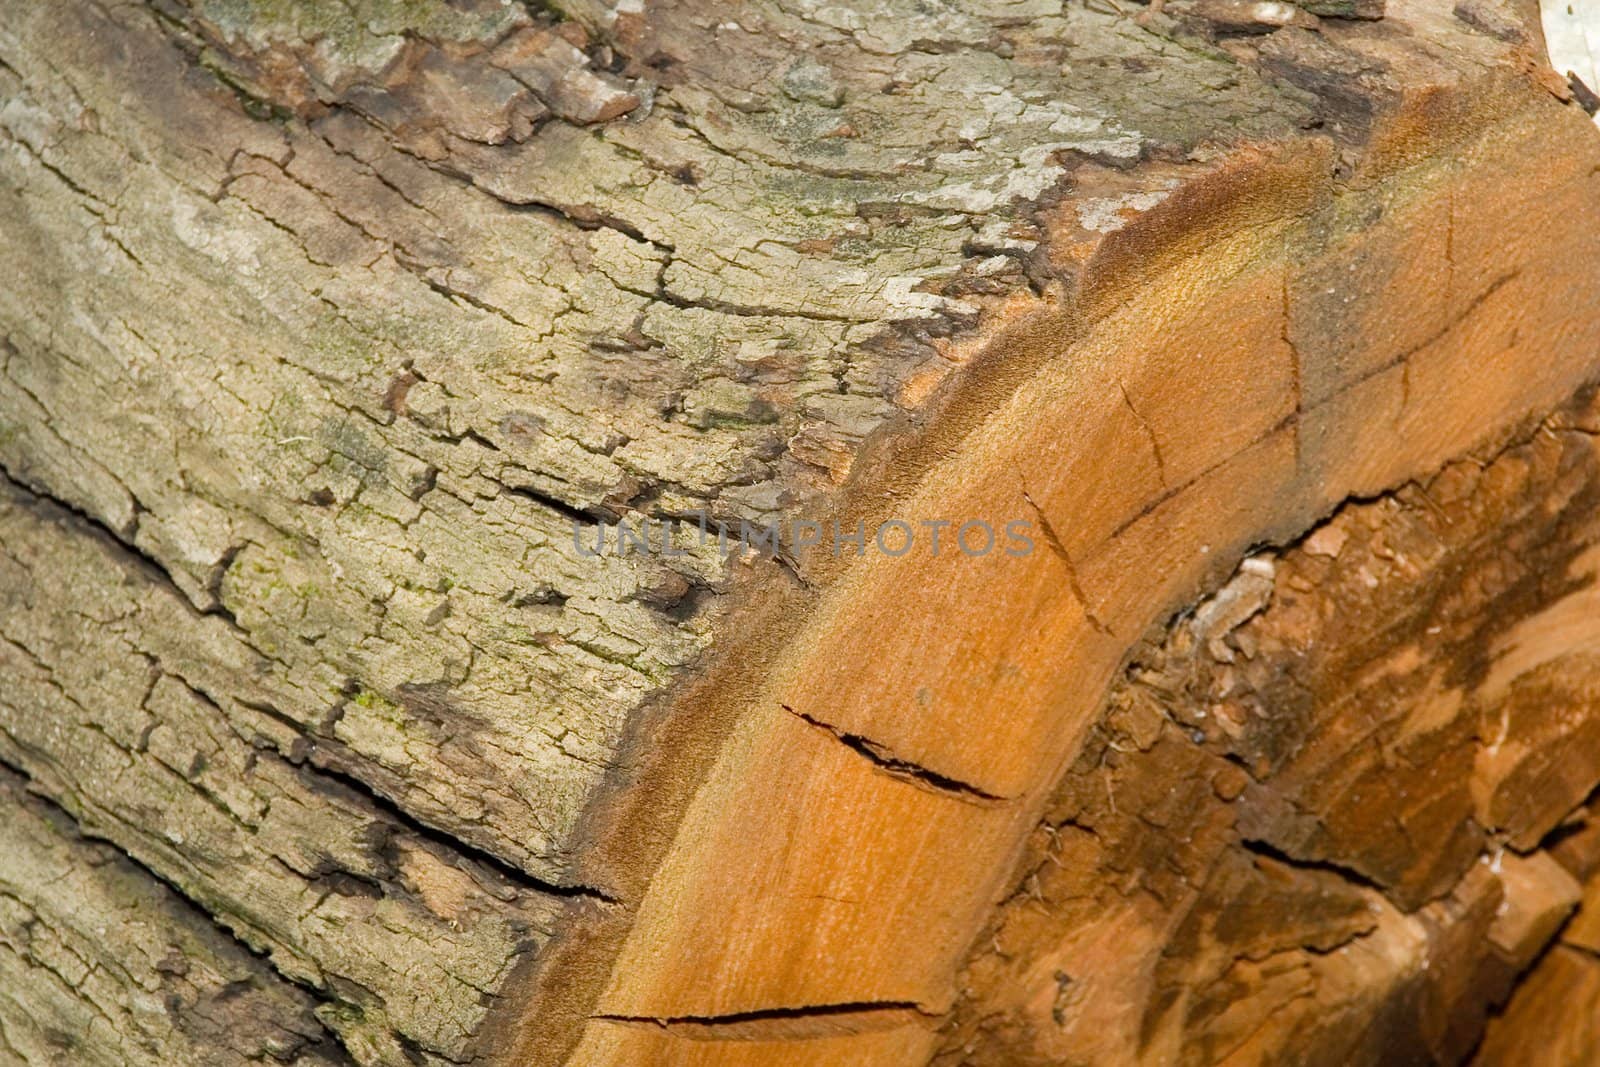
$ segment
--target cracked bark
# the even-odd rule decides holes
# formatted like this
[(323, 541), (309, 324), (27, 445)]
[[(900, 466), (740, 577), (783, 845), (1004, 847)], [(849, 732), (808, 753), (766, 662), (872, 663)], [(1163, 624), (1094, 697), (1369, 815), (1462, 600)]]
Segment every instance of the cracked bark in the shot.
[[(1450, 631), (1490, 661), (1521, 663), (1567, 632), (1574, 588), (1519, 578), (1522, 600), (1473, 599), (1503, 574), (1583, 543), (1588, 496), (1571, 496), (1600, 333), (1589, 285), (1600, 251), (1594, 131), (1505, 13), (1418, 3), (1251, 5), (1174, 0), (1135, 12), (1059, 3), (509, 3), (0, 2), (0, 229), (13, 270), (0, 298), (0, 750), (11, 806), (54, 827), (86, 900), (136, 885), (206, 963), (161, 1021), (139, 1005), (172, 975), (105, 964), (92, 987), (18, 948), (9, 974), (46, 976), (35, 999), (0, 999), (0, 1049), (49, 1063), (56, 1031), (93, 1034), (82, 1056), (353, 1058), (362, 1064), (479, 1062), (890, 1063), (1076, 1054), (1101, 1041), (1127, 1062), (1248, 1061), (1287, 1047), (1280, 1017), (1332, 1002), (1382, 1036), (1419, 1024), (1428, 1055), (1455, 1056), (1576, 897), (1591, 775), (1587, 727), (1537, 713), (1531, 693), (1582, 703), (1545, 674), (1451, 678), (1483, 708), (1416, 711), (1414, 750), (1372, 749), (1388, 718), (1313, 698), (1359, 680), (1374, 638), (1341, 633), (1330, 678), (1252, 678), (1279, 732), (1214, 735), (1191, 691), (1149, 695), (1128, 668), (1198, 619), (1211, 629), (1184, 661), (1191, 689), (1259, 663), (1296, 555), (1378, 498), (1414, 517), (1459, 506), (1437, 481), (1469, 452), (1518, 488), (1477, 490), (1476, 542), (1448, 541), (1461, 572), (1431, 576), (1519, 638)], [(722, 552), (694, 535), (797, 518), (871, 530), (888, 518), (1033, 523), (1033, 554), (836, 553), (785, 538), (770, 555)], [(1394, 827), (1368, 827), (1294, 762), (1312, 751), (1385, 766), (1414, 796)], [(1461, 987), (1339, 966), (1400, 943), (1460, 965)], [(652, 522), (683, 535), (684, 554), (585, 553), (600, 524)], [(1108, 993), (1084, 937), (1146, 951), (1149, 984)], [(1058, 873), (1056, 848), (1128, 839), (1136, 857)], [(231, 1034), (211, 975), (248, 975), (252, 1023)], [(1529, 983), (1584, 974), (1571, 926)], [(1472, 755), (1467, 796), (1437, 766)], [(1538, 440), (1517, 430), (1567, 404)], [(1335, 1056), (1326, 1034), (1293, 1051)]]
[(287, 1063), (308, 1067), (349, 1063), (333, 1036), (314, 1015), (315, 1000), (275, 975), (265, 962), (218, 933), (206, 915), (148, 877), (114, 849), (84, 840), (64, 813), (24, 791), (24, 781), (6, 769), (0, 775), (8, 815), (2, 828), (6, 861), (0, 884), (0, 992), (5, 1003), (3, 1044), (11, 1062), (26, 1064), (78, 1063), (112, 1065)]

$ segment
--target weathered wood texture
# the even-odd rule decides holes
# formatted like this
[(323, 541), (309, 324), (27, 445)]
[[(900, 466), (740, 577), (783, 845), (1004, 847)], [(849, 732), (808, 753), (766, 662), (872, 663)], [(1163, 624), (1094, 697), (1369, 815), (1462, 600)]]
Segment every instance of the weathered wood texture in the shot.
[(1473, 1061), (1479, 1067), (1499, 1067), (1532, 1061), (1570, 1067), (1592, 1062), (1600, 1051), (1600, 1034), (1596, 1028), (1596, 955), (1600, 950), (1600, 897), (1596, 877), (1600, 872), (1600, 827), (1592, 798), (1565, 821), (1547, 850), (1582, 886), (1576, 911), (1518, 987), (1499, 1017), (1492, 1020)]
[[(552, 12), (497, 0), (280, 4), (260, 0), (0, 1), (0, 226), (9, 273), (0, 295), (0, 763), (137, 869), (67, 835), (55, 849), (101, 893), (121, 878), (214, 920), (203, 959), (243, 943), (263, 1022), (333, 1055), (304, 1004), (358, 1062), (915, 1063), (933, 1058), (1110, 1055), (1160, 1062), (1311, 1050), (1276, 1011), (1289, 984), (1385, 1032), (1426, 1014), (1418, 1049), (1454, 1056), (1573, 899), (1541, 842), (1600, 779), (1582, 722), (1554, 721), (1484, 687), (1552, 684), (1532, 648), (1578, 594), (1538, 563), (1581, 583), (1590, 489), (1583, 388), (1600, 376), (1600, 139), (1540, 56), (1536, 22), (1515, 2), (1247, 5), (1179, 0), (1142, 12), (1056, 3), (569, 2)], [(1329, 658), (1246, 655), (1279, 729), (1217, 733), (1192, 721), (1229, 660), (1169, 619), (1216, 593), (1260, 545), (1288, 545), (1275, 576), (1318, 564), (1310, 538), (1373, 514), (1401, 530), (1473, 449), (1504, 477), (1435, 502), (1463, 517), (1393, 583), (1393, 608), (1427, 632), (1414, 597), (1460, 598), (1463, 616), (1414, 654), (1449, 675), (1431, 697), (1420, 667), (1380, 715), (1335, 693), (1391, 656), (1355, 632), (1380, 612), (1353, 561), (1328, 565)], [(1033, 554), (721, 553), (691, 530), (795, 517), (874, 527), (885, 518), (1033, 523)], [(1084, 788), (1171, 789), (1189, 766), (1231, 775), (1185, 811), (1200, 845), (1100, 809)], [(1305, 781), (1322, 762), (1389, 771), (1423, 840), (1373, 827)], [(586, 555), (572, 529), (618, 518), (673, 527), (685, 554)], [(1188, 673), (1168, 704), (1136, 713), (1132, 653)], [(1529, 736), (1498, 759), (1471, 727), (1498, 708)], [(1217, 932), (1235, 886), (1282, 923)], [(1245, 630), (1295, 650), (1278, 591)], [(1125, 940), (1131, 953), (1095, 987), (1071, 966)], [(1406, 755), (1399, 771), (1360, 753), (1387, 729)], [(1432, 958), (1460, 962), (1460, 988), (1407, 970)], [(1057, 885), (1042, 838), (1080, 847)], [(113, 1003), (105, 1024), (131, 1042), (146, 1024)], [(1095, 851), (1115, 840), (1143, 850), (1126, 870)], [(1356, 944), (1386, 957), (1366, 969), (1329, 951)], [(1307, 671), (1321, 688), (1277, 705)]]
[(950, 1062), (1013, 1064), (1080, 1062), (1462, 1063), (1486, 1015), (1578, 902), (1580, 869), (1564, 868), (1559, 843), (1588, 824), (1584, 805), (1600, 778), (1600, 627), (1594, 570), (1600, 560), (1600, 455), (1593, 412), (1563, 412), (1493, 453), (1471, 456), (1379, 500), (1349, 504), (1288, 549), (1254, 554), (1227, 584), (1136, 652), (1036, 833), (1024, 874), (967, 971), (966, 996), (947, 1047)]
[(459, 1059), (488, 1008), (483, 991), (498, 989), (524, 949), (548, 932), (557, 909), (552, 897), (518, 884), (515, 874), (474, 860), (363, 790), (300, 764), (299, 735), (270, 708), (266, 661), (223, 618), (199, 615), (174, 587), (89, 522), (12, 486), (0, 498), (0, 667), (7, 682), (0, 704), (0, 759), (80, 822), (86, 832), (111, 842), (172, 884), (279, 971), (330, 996), (322, 1014), (360, 1059), (402, 1062), (408, 1048)]
[(0, 843), (5, 859), (0, 885), (0, 1051), (7, 1063), (69, 1063), (95, 1067), (264, 1064), (329, 1067), (350, 1062), (314, 1013), (314, 1001), (217, 930), (209, 918), (109, 847), (84, 841), (64, 814), (24, 792), (20, 778), (5, 770), (0, 776), (7, 817), (0, 824)]

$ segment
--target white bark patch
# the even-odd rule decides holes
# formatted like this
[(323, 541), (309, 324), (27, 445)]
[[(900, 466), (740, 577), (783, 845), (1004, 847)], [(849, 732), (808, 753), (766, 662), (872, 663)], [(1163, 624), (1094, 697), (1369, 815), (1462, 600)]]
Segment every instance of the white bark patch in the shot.
[(1101, 233), (1110, 233), (1119, 230), (1135, 215), (1155, 207), (1166, 199), (1170, 190), (1137, 193), (1114, 197), (1086, 199), (1079, 202), (1076, 207), (1079, 223), (1084, 229)]
[(1555, 70), (1565, 76), (1575, 76), (1593, 91), (1600, 93), (1600, 0), (1541, 0), (1541, 19), (1550, 61)]

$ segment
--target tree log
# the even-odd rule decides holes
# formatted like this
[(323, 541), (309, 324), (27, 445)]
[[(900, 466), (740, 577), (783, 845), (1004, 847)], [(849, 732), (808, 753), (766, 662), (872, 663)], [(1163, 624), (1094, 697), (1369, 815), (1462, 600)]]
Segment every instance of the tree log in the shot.
[(700, 1064), (1336, 1064), (1590, 1062), (1596, 1028), (1562, 1010), (1600, 996), (1600, 610), (1600, 134), (1545, 55), (1537, 11), (1522, 0), (854, 2), (347, 0), (284, 5), (260, 0), (0, 1), (0, 231), (12, 270), (0, 294), (0, 804), (0, 1050), (19, 1063)]

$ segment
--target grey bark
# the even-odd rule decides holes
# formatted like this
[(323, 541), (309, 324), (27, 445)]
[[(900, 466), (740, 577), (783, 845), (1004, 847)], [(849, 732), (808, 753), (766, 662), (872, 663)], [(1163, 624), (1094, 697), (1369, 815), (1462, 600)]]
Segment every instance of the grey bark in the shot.
[(7, 812), (0, 826), (0, 992), (0, 1059), (13, 1064), (80, 1064), (84, 1067), (156, 1067), (178, 1063), (223, 1067), (245, 1063), (293, 1064), (297, 1067), (330, 1067), (350, 1061), (314, 1014), (314, 1000), (219, 932), (205, 915), (112, 848), (83, 839), (70, 819), (51, 805), (25, 793), (22, 778), (0, 770), (0, 795)]

